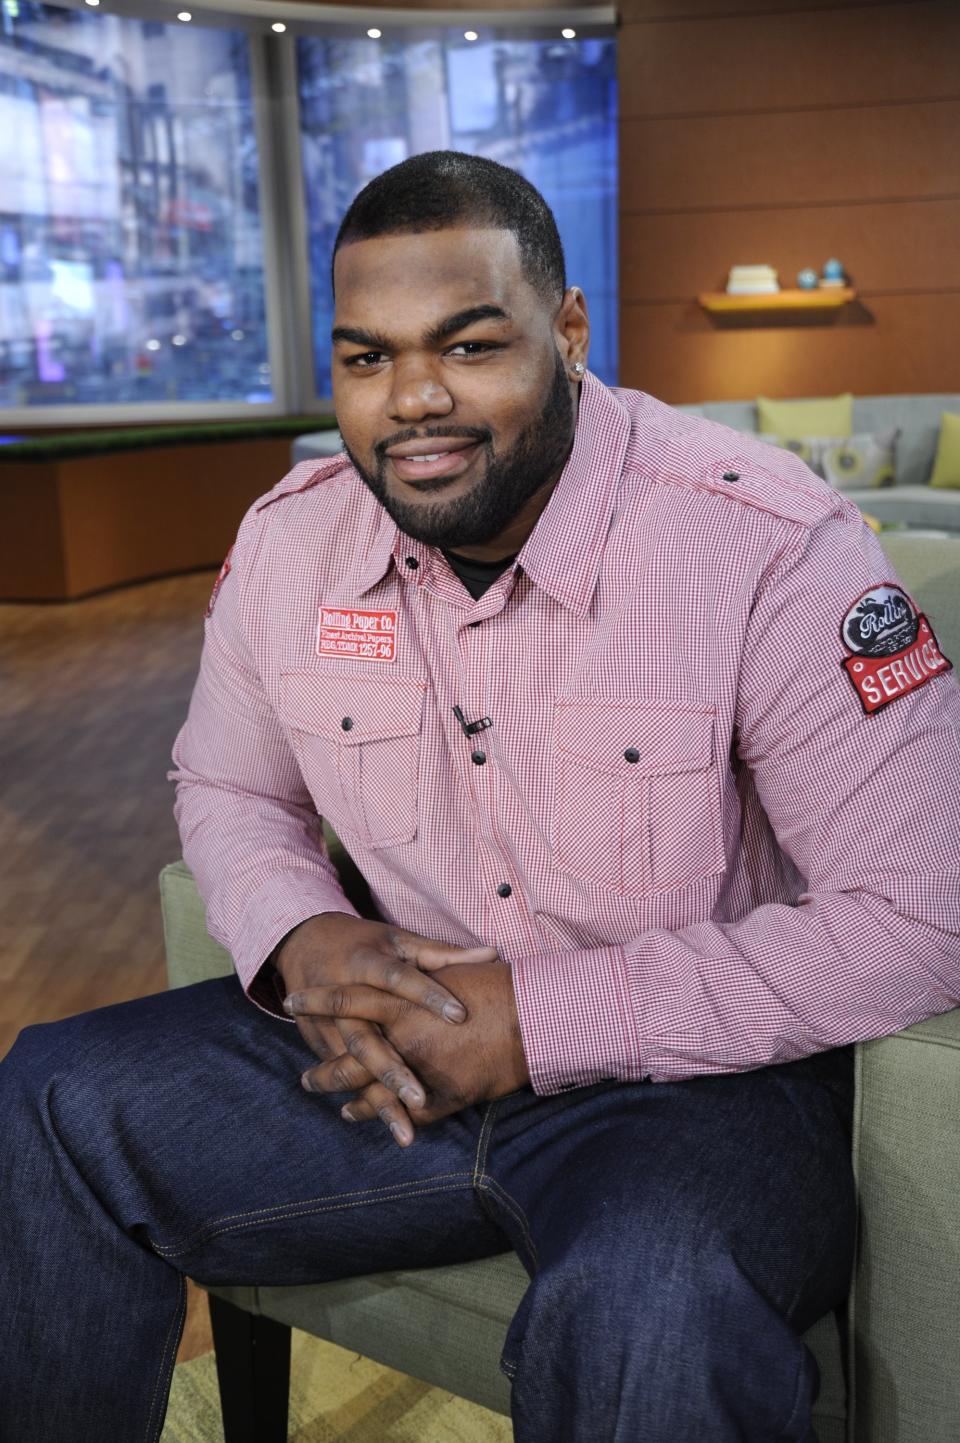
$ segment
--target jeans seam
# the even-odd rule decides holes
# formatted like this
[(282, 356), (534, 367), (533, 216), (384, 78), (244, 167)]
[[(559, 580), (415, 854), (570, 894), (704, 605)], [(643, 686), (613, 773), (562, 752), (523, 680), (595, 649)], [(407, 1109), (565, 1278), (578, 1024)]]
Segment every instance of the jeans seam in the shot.
[(167, 1375), (172, 1373), (172, 1366), (168, 1368), (168, 1357), (172, 1352), (175, 1358), (176, 1343), (179, 1339), (186, 1311), (186, 1284), (183, 1276), (178, 1274), (178, 1302), (166, 1336), (156, 1376), (148, 1413), (145, 1437), (148, 1443), (157, 1443), (161, 1435), (164, 1409), (160, 1409), (160, 1414), (154, 1422), (162, 1380)]
[[(150, 1240), (150, 1247), (157, 1253), (176, 1253), (188, 1250), (191, 1245), (210, 1234), (210, 1229), (224, 1231), (220, 1224), (245, 1225), (244, 1220), (253, 1219), (269, 1221), (298, 1213), (290, 1210), (321, 1211), (341, 1206), (352, 1206), (348, 1201), (341, 1204), (340, 1199), (358, 1199), (358, 1206), (366, 1202), (387, 1201), (386, 1193), (401, 1197), (409, 1188), (421, 1189), (426, 1182), (442, 1182), (447, 1180), (468, 1178), (471, 1174), (464, 1172), (439, 1174), (433, 1179), (414, 1179), (407, 1182), (335, 1194), (325, 1198), (314, 1198), (231, 1214), (215, 1219), (199, 1228), (185, 1238), (175, 1239), (170, 1244), (160, 1244)], [(418, 1192), (410, 1195), (422, 1195)]]
[(540, 1264), (538, 1251), (530, 1230), (529, 1223), (523, 1208), (491, 1175), (484, 1173), (478, 1181), (478, 1187), (481, 1192), (485, 1188), (492, 1193), (518, 1224), (521, 1230), (535, 1268), (540, 1271)]
[[(445, 1192), (455, 1192), (460, 1189), (456, 1184), (446, 1183), (442, 1186), (426, 1186), (413, 1189), (404, 1184), (404, 1191), (394, 1190), (393, 1196), (367, 1196), (351, 1202), (329, 1202), (315, 1205), (301, 1204), (290, 1204), (274, 1210), (268, 1215), (258, 1216), (254, 1213), (238, 1216), (243, 1220), (231, 1222), (228, 1227), (211, 1224), (209, 1228), (200, 1230), (179, 1246), (158, 1244), (150, 1240), (151, 1249), (161, 1257), (172, 1258), (190, 1251), (193, 1246), (229, 1232), (269, 1225), (281, 1221), (328, 1212), (352, 1209), (408, 1197), (428, 1196)], [(451, 1175), (469, 1179), (469, 1173)], [(390, 1190), (376, 1190), (384, 1193)]]
[(473, 1187), (479, 1188), (481, 1179), (484, 1174), (486, 1165), (486, 1157), (496, 1114), (499, 1104), (498, 1100), (488, 1103), (478, 1142), (473, 1175)]

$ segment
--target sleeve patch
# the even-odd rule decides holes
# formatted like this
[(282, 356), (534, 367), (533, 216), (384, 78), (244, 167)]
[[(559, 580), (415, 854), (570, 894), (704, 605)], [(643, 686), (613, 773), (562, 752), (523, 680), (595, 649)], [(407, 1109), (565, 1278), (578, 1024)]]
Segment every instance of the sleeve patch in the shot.
[(211, 593), (205, 613), (206, 619), (212, 615), (219, 593), (226, 578), (232, 569), (231, 562), (234, 547), (231, 546), (225, 558)]
[(952, 663), (943, 655), (929, 622), (916, 608), (902, 588), (892, 584), (880, 584), (863, 593), (848, 610), (841, 624), (841, 639), (847, 654), (841, 663), (858, 695), (865, 713), (871, 714), (952, 668)]

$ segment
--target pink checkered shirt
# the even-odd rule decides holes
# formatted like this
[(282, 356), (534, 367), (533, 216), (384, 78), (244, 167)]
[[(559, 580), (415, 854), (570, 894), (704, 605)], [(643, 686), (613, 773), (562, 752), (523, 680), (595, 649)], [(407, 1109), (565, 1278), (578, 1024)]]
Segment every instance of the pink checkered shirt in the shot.
[[(245, 517), (209, 621), (198, 683), (174, 753), (183, 851), (207, 903), (209, 929), (233, 954), (243, 986), (264, 1007), (278, 1006), (263, 963), (289, 929), (314, 913), (352, 910), (325, 855), (319, 816), (327, 817), (364, 873), (382, 915), (400, 926), (456, 944), (495, 944), (512, 970), (532, 1086), (543, 1095), (605, 1079), (668, 1079), (753, 1068), (899, 1029), (960, 1000), (960, 690), (945, 664), (910, 691), (887, 666), (883, 707), (869, 715), (844, 660), (863, 669), (841, 638), (841, 623), (864, 592), (897, 579), (855, 508), (789, 454), (636, 393), (610, 390), (586, 377), (573, 454), (518, 560), (475, 602), (438, 552), (401, 534), (343, 457), (299, 465)], [(454, 709), (491, 725), (467, 736)]]

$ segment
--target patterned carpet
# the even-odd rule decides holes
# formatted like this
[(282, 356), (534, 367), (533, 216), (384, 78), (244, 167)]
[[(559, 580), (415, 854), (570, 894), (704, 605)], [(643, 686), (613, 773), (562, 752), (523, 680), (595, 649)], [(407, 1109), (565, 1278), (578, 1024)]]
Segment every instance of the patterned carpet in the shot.
[[(291, 1400), (289, 1443), (512, 1443), (510, 1420), (424, 1383), (361, 1358), (334, 1345), (295, 1331), (293, 1337)], [(214, 1358), (212, 1352), (177, 1366), (161, 1443), (223, 1443)]]

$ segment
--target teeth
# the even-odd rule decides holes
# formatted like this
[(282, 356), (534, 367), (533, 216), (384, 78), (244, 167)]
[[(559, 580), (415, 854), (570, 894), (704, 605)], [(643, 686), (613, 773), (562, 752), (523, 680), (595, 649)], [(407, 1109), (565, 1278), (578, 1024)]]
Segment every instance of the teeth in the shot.
[(420, 455), (406, 458), (406, 459), (424, 463), (434, 462), (442, 458), (446, 453), (436, 453), (429, 455)]

